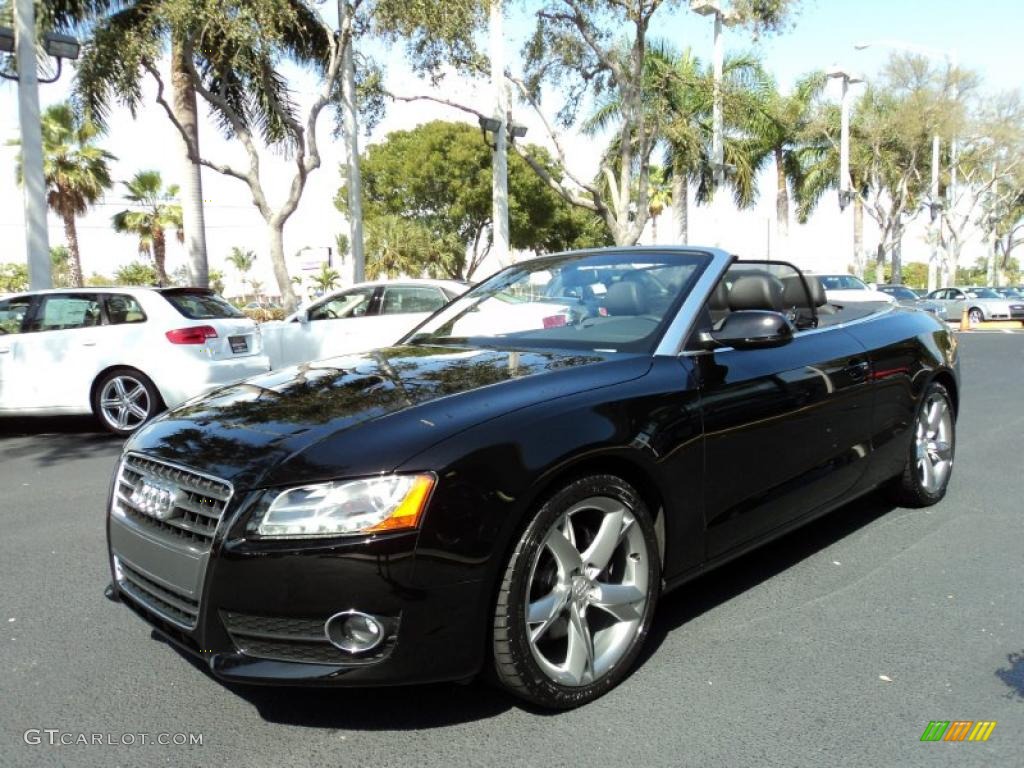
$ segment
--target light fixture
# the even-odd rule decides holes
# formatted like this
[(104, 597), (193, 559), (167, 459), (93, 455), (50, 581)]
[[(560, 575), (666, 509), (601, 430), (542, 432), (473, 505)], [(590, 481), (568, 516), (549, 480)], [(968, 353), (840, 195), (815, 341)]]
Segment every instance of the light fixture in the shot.
[(79, 56), (81, 46), (79, 42), (75, 37), (58, 33), (51, 32), (44, 35), (44, 48), (47, 54), (58, 59), (76, 60)]
[(523, 138), (527, 133), (527, 127), (524, 125), (514, 123), (510, 123), (509, 128), (509, 132), (512, 138)]
[(480, 115), (477, 119), (482, 130), (494, 133), (500, 129), (502, 123), (497, 119)]
[(15, 37), (13, 29), (6, 27), (0, 27), (0, 53), (13, 53), (15, 49)]

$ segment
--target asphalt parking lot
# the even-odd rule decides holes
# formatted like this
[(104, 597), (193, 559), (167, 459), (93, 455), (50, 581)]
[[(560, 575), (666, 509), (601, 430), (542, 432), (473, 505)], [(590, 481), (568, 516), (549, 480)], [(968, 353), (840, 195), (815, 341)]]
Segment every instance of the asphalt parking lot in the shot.
[[(0, 624), (0, 766), (216, 765), (528, 765), (805, 766), (1024, 765), (1024, 474), (1020, 447), (1024, 431), (1024, 334), (964, 334), (962, 404), (955, 475), (946, 500), (929, 510), (892, 509), (879, 495), (865, 498), (664, 598), (648, 653), (634, 674), (613, 692), (581, 710), (550, 716), (526, 708), (481, 684), (366, 690), (296, 690), (226, 687), (158, 640), (133, 613), (102, 598), (107, 579), (103, 522), (106, 488), (121, 443), (97, 433), (90, 419), (0, 421), (0, 578), (3, 584)], [(987, 743), (921, 743), (921, 734), (931, 720), (990, 720), (998, 723)], [(133, 745), (83, 744), (26, 744), (28, 729), (135, 737)], [(202, 746), (141, 745), (140, 734), (202, 733)]]

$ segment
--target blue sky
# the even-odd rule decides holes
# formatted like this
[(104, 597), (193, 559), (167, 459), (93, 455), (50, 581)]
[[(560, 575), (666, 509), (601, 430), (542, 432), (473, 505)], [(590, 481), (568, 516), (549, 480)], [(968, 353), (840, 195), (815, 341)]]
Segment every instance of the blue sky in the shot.
[[(884, 63), (891, 51), (881, 48), (860, 52), (853, 49), (855, 42), (894, 39), (955, 52), (961, 65), (979, 72), (986, 92), (1020, 87), (1024, 65), (1024, 3), (1000, 0), (977, 3), (942, 0), (865, 0), (861, 2), (806, 0), (799, 8), (793, 28), (755, 43), (744, 29), (726, 30), (726, 50), (758, 52), (784, 89), (804, 72), (837, 64), (872, 77)], [(242, 183), (204, 171), (210, 258), (216, 267), (234, 244), (257, 250), (267, 286), (271, 284), (265, 232)], [(107, 143), (120, 159), (113, 170), (115, 179), (125, 179), (140, 168), (158, 168), (171, 183), (181, 179), (176, 136), (160, 110), (150, 101), (134, 122), (126, 112), (115, 113)], [(329, 244), (346, 226), (330, 202), (339, 183), (337, 168), (343, 157), (340, 145), (328, 137), (327, 117), (322, 125), (323, 165), (312, 177), (300, 208), (286, 229), (286, 252)], [(0, 241), (7, 243), (0, 261), (21, 259), (23, 226), (21, 194), (14, 182), (14, 149), (3, 146), (3, 140), (17, 135), (17, 111), (14, 84), (0, 83)], [(767, 169), (758, 206), (717, 224), (707, 211), (699, 208), (692, 213), (691, 241), (713, 242), (725, 228), (735, 240), (721, 243), (751, 255), (763, 255), (771, 235), (774, 201)], [(123, 206), (118, 189), (79, 224), (85, 272), (112, 273), (116, 266), (137, 258), (133, 241), (109, 230), (110, 215)], [(711, 21), (692, 13), (680, 2), (674, 10), (660, 9), (651, 35), (694, 50), (704, 59), (710, 58), (712, 37)], [(461, 114), (433, 105), (395, 103), (370, 141), (380, 141), (389, 129), (408, 128), (428, 118), (465, 119)], [(793, 226), (793, 253), (817, 254), (820, 242), (833, 238), (837, 221), (834, 201), (829, 201), (805, 228)], [(529, 27), (522, 2), (509, 4), (507, 61), (516, 66), (520, 44)], [(387, 63), (392, 88), (399, 92), (423, 91), (425, 86), (414, 84), (398, 50), (393, 49)], [(585, 138), (571, 141), (570, 158), (582, 175), (589, 175), (599, 148)], [(289, 166), (271, 156), (265, 162), (271, 195), (287, 186)], [(236, 149), (220, 141), (209, 126), (203, 140), (210, 155), (241, 161)], [(446, 94), (479, 103), (487, 97), (468, 83), (450, 80), (444, 86)], [(921, 232), (912, 229), (904, 242), (905, 259), (923, 258), (926, 249)], [(43, 105), (66, 98), (71, 78), (66, 74), (59, 84), (40, 88)], [(529, 141), (542, 142), (542, 127), (524, 113), (516, 116), (530, 126)], [(50, 239), (53, 244), (64, 242), (60, 222), (50, 214)], [(184, 251), (173, 243), (169, 255), (170, 268), (184, 262)], [(316, 84), (298, 80), (299, 99), (307, 98)]]

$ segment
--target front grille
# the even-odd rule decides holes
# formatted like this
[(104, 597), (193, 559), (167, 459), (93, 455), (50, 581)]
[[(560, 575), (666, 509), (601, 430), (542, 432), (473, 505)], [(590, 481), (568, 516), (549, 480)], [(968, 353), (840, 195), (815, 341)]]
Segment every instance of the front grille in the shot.
[(151, 529), (158, 537), (189, 545), (201, 551), (209, 551), (216, 528), (232, 494), (232, 488), (228, 483), (182, 468), (134, 455), (127, 455), (123, 461), (117, 482), (116, 503), (125, 516), (141, 526)]
[(198, 601), (159, 584), (117, 558), (116, 565), (119, 575), (119, 587), (131, 597), (152, 610), (177, 624), (191, 628), (195, 627), (198, 618), (199, 606)]
[(119, 589), (137, 606), (180, 628), (192, 630), (196, 626), (200, 609), (199, 602), (214, 535), (233, 494), (233, 487), (225, 481), (182, 467), (136, 454), (125, 454), (118, 472), (111, 512), (110, 542)]
[(389, 653), (394, 644), (394, 625), (385, 619), (385, 629), (389, 638), (371, 654), (364, 656), (354, 656), (335, 647), (327, 639), (324, 627), (324, 620), (258, 616), (224, 611), (221, 615), (224, 625), (238, 651), (252, 657), (295, 662), (353, 665), (378, 661)]

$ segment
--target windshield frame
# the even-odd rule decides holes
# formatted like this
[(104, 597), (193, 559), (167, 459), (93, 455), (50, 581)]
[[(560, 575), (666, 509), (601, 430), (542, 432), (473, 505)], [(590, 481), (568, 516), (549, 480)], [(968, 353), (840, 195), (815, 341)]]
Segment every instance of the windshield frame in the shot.
[[(451, 347), (474, 347), (498, 349), (598, 351), (603, 353), (654, 354), (689, 297), (697, 290), (715, 256), (711, 250), (644, 246), (614, 246), (548, 255), (516, 263), (488, 277), (419, 324), (401, 339), (398, 344)], [(426, 335), (423, 329), (429, 326), (436, 328), (468, 311), (466, 305), (479, 299), (481, 294), (497, 294), (493, 286), (512, 284), (512, 277), (527, 272), (539, 272), (573, 261), (580, 261), (594, 258), (611, 263), (663, 261), (669, 266), (674, 259), (681, 266), (693, 264), (694, 268), (654, 329), (643, 337), (627, 342), (576, 342), (563, 339), (553, 339), (549, 342), (532, 338), (489, 336), (464, 336), (437, 338)]]

